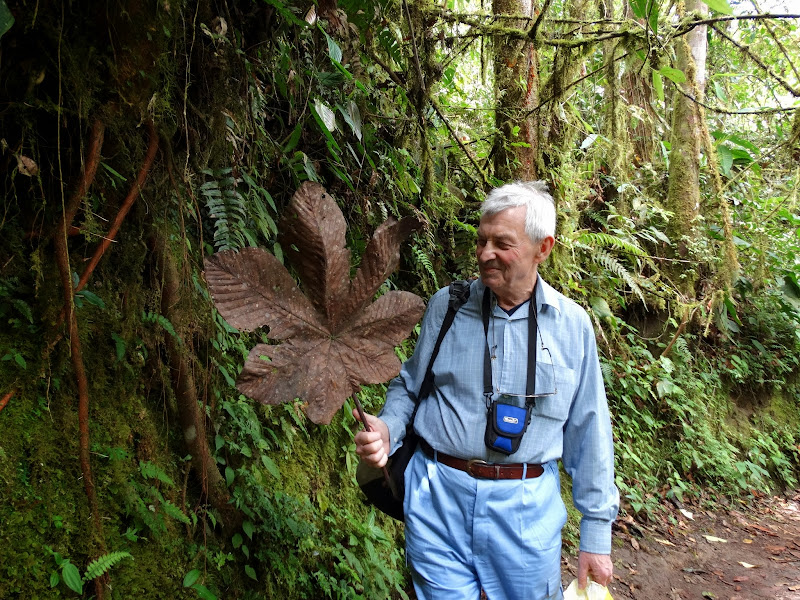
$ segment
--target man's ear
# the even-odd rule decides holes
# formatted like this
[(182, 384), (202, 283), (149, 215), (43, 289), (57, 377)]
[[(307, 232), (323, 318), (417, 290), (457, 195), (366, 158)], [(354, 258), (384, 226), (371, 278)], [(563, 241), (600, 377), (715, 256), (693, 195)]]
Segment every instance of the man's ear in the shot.
[(555, 240), (553, 236), (546, 237), (537, 244), (537, 262), (540, 263), (547, 259), (553, 248), (555, 244)]

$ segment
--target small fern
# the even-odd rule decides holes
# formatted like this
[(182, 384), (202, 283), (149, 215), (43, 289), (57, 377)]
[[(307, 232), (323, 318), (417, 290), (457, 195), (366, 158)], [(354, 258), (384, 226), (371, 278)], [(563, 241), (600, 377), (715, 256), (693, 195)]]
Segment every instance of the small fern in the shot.
[(166, 515), (174, 519), (186, 524), (190, 524), (192, 522), (190, 520), (183, 511), (175, 505), (166, 499), (161, 503), (161, 507)]
[(591, 250), (594, 260), (599, 264), (616, 275), (624, 281), (632, 291), (636, 293), (645, 305), (646, 303), (643, 293), (637, 281), (635, 276), (628, 271), (625, 266), (614, 257), (602, 250), (596, 248)]
[(433, 282), (432, 289), (428, 290), (423, 279), (423, 285), (426, 289), (426, 292), (432, 293), (438, 287), (437, 278), (433, 265), (430, 259), (423, 249), (416, 245), (411, 248), (417, 265), (423, 268), (425, 272), (429, 275)]
[(152, 312), (142, 312), (142, 321), (145, 323), (158, 323), (173, 337), (177, 340), (179, 344), (183, 343), (181, 338), (175, 330), (171, 322), (165, 316)]
[(91, 562), (88, 566), (82, 580), (84, 584), (89, 581), (100, 577), (109, 571), (113, 567), (122, 560), (126, 558), (133, 558), (130, 553), (123, 551), (114, 551), (99, 557)]
[(213, 178), (200, 186), (200, 191), (205, 200), (206, 209), (214, 223), (214, 246), (218, 250), (240, 249), (247, 244), (243, 233), (246, 229), (247, 212), (245, 199), (237, 188), (242, 179), (231, 176), (233, 170), (229, 167), (217, 170), (205, 169), (203, 173)]
[(615, 248), (633, 255), (642, 257), (647, 256), (646, 252), (634, 242), (626, 241), (619, 237), (607, 233), (597, 232), (582, 232), (576, 240), (593, 248), (598, 248), (602, 247), (609, 248)]
[(140, 461), (140, 472), (145, 478), (152, 479), (156, 479), (173, 488), (175, 485), (172, 479), (158, 466), (148, 461)]

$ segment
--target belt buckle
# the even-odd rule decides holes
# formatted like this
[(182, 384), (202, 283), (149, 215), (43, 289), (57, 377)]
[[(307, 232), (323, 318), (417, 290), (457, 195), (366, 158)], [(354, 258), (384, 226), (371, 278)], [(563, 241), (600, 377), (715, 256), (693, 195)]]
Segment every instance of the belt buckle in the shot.
[(466, 470), (468, 474), (475, 478), (487, 478), (484, 476), (480, 475), (473, 471), (473, 468), (477, 466), (482, 467), (491, 467), (491, 464), (481, 459), (471, 459), (467, 461), (467, 466)]

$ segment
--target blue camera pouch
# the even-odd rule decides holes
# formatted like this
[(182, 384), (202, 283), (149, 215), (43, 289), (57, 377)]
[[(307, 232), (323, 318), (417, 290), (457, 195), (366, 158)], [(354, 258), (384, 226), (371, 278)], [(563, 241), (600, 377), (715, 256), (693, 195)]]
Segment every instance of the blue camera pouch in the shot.
[(517, 451), (530, 420), (530, 405), (522, 407), (494, 400), (489, 407), (485, 435), (485, 443), (488, 448), (509, 455)]

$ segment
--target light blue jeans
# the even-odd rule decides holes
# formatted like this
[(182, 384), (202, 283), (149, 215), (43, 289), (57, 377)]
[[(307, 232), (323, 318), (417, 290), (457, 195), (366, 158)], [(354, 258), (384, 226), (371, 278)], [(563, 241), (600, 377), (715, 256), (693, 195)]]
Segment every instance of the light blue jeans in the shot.
[(562, 600), (560, 567), (561, 551), (561, 530), (566, 521), (566, 510), (561, 499), (559, 474), (555, 462), (547, 463), (542, 477), (523, 480), (494, 480), (476, 479), (466, 473), (441, 464), (417, 450), (406, 470), (404, 509), (407, 558), (417, 596), (421, 600), (479, 600), (481, 588), (490, 600)]

